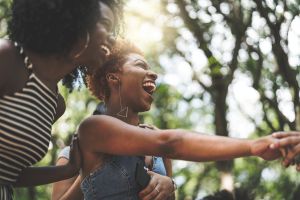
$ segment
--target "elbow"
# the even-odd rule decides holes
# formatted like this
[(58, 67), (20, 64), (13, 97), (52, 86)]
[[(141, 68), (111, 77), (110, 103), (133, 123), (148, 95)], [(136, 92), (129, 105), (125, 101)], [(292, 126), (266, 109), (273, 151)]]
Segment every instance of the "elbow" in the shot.
[(180, 148), (182, 141), (182, 135), (179, 131), (173, 130), (165, 130), (160, 134), (159, 141), (160, 139), (159, 146), (159, 150), (161, 153), (163, 157), (172, 158), (176, 158), (180, 157)]

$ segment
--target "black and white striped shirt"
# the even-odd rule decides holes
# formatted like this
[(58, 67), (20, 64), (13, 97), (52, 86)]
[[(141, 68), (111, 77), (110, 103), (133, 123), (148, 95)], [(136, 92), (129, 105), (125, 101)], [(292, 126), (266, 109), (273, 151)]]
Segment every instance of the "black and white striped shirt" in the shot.
[(48, 149), (51, 136), (51, 129), (55, 116), (57, 105), (57, 95), (52, 92), (48, 87), (43, 84), (32, 71), (24, 88), (12, 95), (6, 95), (0, 98), (0, 180), (11, 183), (15, 182), (21, 170), (38, 162), (44, 157)]

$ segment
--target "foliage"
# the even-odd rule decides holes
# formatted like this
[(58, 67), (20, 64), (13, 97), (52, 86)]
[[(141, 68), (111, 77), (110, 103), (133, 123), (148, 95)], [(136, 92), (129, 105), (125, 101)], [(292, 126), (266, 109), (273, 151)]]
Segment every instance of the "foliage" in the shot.
[[(178, 105), (185, 101), (190, 106), (186, 109), (191, 117), (200, 112), (200, 117), (192, 123), (193, 127), (199, 128), (199, 124), (218, 134), (227, 136), (235, 132), (229, 128), (241, 122), (231, 120), (233, 115), (237, 115), (237, 109), (252, 127), (251, 136), (256, 137), (266, 135), (279, 130), (295, 130), (300, 125), (299, 116), (299, 53), (293, 52), (289, 35), (300, 34), (293, 25), (299, 18), (299, 1), (262, 1), (256, 0), (243, 1), (187, 0), (165, 0), (161, 2), (159, 21), (148, 20), (147, 23), (153, 26), (159, 26), (163, 36), (157, 46), (160, 51), (157, 58), (169, 59), (174, 62), (161, 62), (162, 67), (170, 73), (184, 67), (190, 75), (190, 81), (179, 81), (174, 78), (171, 82), (180, 82), (176, 87), (181, 95)], [(282, 170), (279, 162), (267, 163), (258, 159), (247, 158), (239, 159), (235, 162), (221, 162), (216, 165), (219, 172), (232, 172), (234, 179), (236, 195), (240, 199), (295, 199), (299, 193), (298, 188), (299, 182), (293, 177), (295, 170)], [(178, 170), (175, 165), (176, 177), (184, 177), (184, 184), (179, 188), (178, 199), (187, 199), (201, 197), (213, 192), (204, 186), (209, 183), (204, 181), (198, 176), (205, 172), (194, 169), (197, 164), (193, 164)], [(247, 83), (246, 91), (241, 91), (245, 97), (254, 93), (256, 99), (253, 105), (236, 98), (237, 94), (232, 89), (241, 83), (241, 76)], [(216, 170), (214, 176), (209, 177), (216, 182), (210, 187), (216, 190), (221, 186)], [(146, 13), (137, 13), (133, 7), (131, 11), (139, 18), (149, 19), (150, 15)], [(199, 90), (193, 90), (192, 94), (186, 95), (187, 91), (197, 83)], [(196, 109), (190, 102), (199, 100), (201, 107)], [(196, 184), (194, 178), (203, 183), (200, 187)], [(201, 124), (209, 115), (211, 120)], [(170, 69), (169, 64), (175, 65)], [(164, 108), (161, 115), (165, 115)], [(182, 73), (178, 78), (184, 77)], [(163, 121), (163, 117), (159, 122)]]
[[(300, 56), (291, 49), (289, 35), (297, 35), (293, 23), (299, 19), (299, 0), (227, 0), (222, 2), (214, 0), (163, 0), (143, 1), (127, 0), (128, 5), (131, 3), (143, 6), (141, 10), (134, 8), (127, 8), (127, 23), (132, 20), (136, 23), (128, 24), (128, 31), (139, 32), (138, 27), (151, 26), (160, 30), (161, 39), (152, 40), (155, 32), (144, 32), (145, 40), (140, 40), (133, 34), (133, 41), (141, 45), (146, 43), (146, 57), (155, 70), (163, 74), (158, 80), (159, 84), (151, 111), (142, 114), (144, 121), (155, 125), (160, 128), (176, 128), (195, 129), (202, 132), (209, 132), (226, 136), (230, 135), (255, 138), (279, 130), (292, 130), (300, 127), (299, 83), (300, 79)], [(231, 162), (219, 162), (216, 168), (215, 163), (197, 163), (178, 161), (174, 162), (174, 177), (179, 186), (176, 197), (180, 200), (201, 198), (217, 191), (222, 187), (221, 180), (221, 172), (231, 173), (234, 178), (234, 188), (237, 199), (299, 199), (300, 195), (299, 176), (294, 169), (283, 170), (278, 161), (266, 162), (256, 158), (241, 158)], [(47, 155), (38, 165), (44, 166), (55, 163), (56, 156), (60, 148), (69, 143), (71, 136), (82, 119), (91, 114), (96, 105), (97, 100), (89, 94), (86, 88), (70, 93), (64, 87), (60, 86), (60, 90), (66, 101), (67, 109), (64, 115), (53, 127), (53, 139)], [(28, 188), (17, 189), (15, 195), (16, 199), (50, 199), (51, 185)], [(0, 34), (5, 35), (5, 20), (9, 15), (9, 0), (0, 0), (0, 15), (1, 23)], [(234, 135), (237, 129), (232, 129), (234, 125), (243, 124), (245, 120), (253, 130), (238, 129), (249, 135)], [(154, 11), (148, 15), (145, 8), (150, 9), (152, 4), (157, 10), (153, 16)], [(175, 71), (184, 72), (169, 81), (168, 75), (174, 75)], [(246, 82), (246, 86), (237, 92), (233, 89)]]

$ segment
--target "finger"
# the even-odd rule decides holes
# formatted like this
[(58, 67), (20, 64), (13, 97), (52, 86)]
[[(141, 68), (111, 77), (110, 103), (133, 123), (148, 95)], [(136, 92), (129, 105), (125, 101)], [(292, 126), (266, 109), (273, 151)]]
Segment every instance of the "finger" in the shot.
[(282, 147), (286, 147), (291, 145), (295, 145), (299, 143), (300, 143), (300, 136), (290, 136), (288, 137), (279, 139), (274, 142), (270, 145), (270, 148), (275, 149)]
[(163, 190), (162, 188), (157, 190), (159, 190), (159, 191), (157, 195), (153, 200), (166, 200), (168, 196)]
[(155, 200), (164, 200), (168, 199), (168, 198), (170, 195), (170, 193), (166, 192), (167, 190), (160, 186), (163, 186), (161, 185), (157, 185), (156, 187), (158, 190), (159, 191), (157, 195), (154, 199)]
[(151, 177), (150, 181), (146, 188), (145, 188), (139, 193), (139, 197), (141, 198), (145, 197), (151, 193), (155, 188), (157, 184), (157, 180), (156, 182), (155, 177)]
[(288, 165), (294, 164), (295, 160), (294, 160), (296, 157), (298, 162), (298, 156), (297, 156), (300, 152), (300, 144), (294, 146), (290, 148), (289, 147), (288, 153), (285, 158), (284, 161), (285, 164), (290, 164)]
[(287, 153), (287, 148), (279, 148), (280, 152), (282, 156), (282, 157), (286, 157)]
[(147, 171), (148, 174), (152, 177), (153, 177), (157, 174), (155, 172), (151, 171)]
[(300, 136), (300, 132), (296, 131), (292, 131), (288, 132), (276, 132), (271, 135), (274, 137), (279, 138), (283, 138), (293, 136)]
[(141, 199), (146, 200), (151, 200), (155, 199), (158, 194), (159, 196), (160, 191), (158, 189), (154, 188), (150, 193), (143, 198)]

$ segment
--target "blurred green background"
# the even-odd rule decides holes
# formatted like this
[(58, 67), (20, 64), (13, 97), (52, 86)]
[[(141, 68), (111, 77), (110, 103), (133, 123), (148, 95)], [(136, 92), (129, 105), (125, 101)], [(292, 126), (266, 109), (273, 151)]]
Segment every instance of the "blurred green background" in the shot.
[[(144, 121), (160, 128), (180, 128), (191, 129), (206, 133), (243, 138), (255, 138), (280, 130), (295, 130), (300, 128), (300, 104), (299, 100), (300, 82), (300, 0), (227, 0), (223, 1), (211, 0), (126, 0), (125, 17), (122, 35), (132, 40), (142, 49), (154, 70), (160, 74), (154, 103), (151, 110), (143, 115)], [(225, 188), (234, 190), (237, 198), (243, 200), (254, 199), (287, 200), (300, 199), (300, 176), (294, 168), (283, 169), (278, 161), (266, 162), (260, 159), (251, 157), (222, 162), (198, 163), (179, 161), (173, 161), (174, 177), (179, 187), (177, 191), (177, 199), (182, 200), (198, 199)], [(53, 138), (47, 155), (38, 165), (42, 166), (55, 164), (58, 151), (69, 143), (71, 137), (80, 121), (91, 114), (98, 102), (83, 86), (70, 93), (61, 85), (60, 90), (66, 100), (67, 110), (53, 128)], [(15, 200), (51, 199), (51, 185), (18, 189), (15, 192)], [(9, 17), (9, 7), (12, 0), (0, 0), (0, 35), (6, 38), (6, 21)]]

